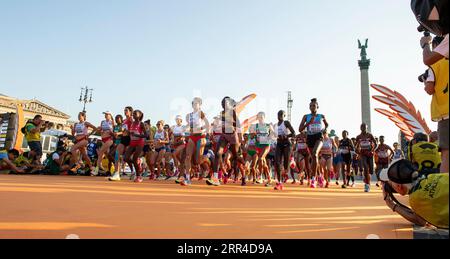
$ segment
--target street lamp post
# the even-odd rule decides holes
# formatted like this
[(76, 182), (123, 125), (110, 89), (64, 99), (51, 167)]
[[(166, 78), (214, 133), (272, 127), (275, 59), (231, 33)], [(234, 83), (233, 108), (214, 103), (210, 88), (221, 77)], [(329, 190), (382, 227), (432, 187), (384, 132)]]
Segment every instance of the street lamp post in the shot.
[[(89, 103), (93, 103), (92, 96), (93, 89), (89, 89), (87, 86), (83, 88), (81, 88), (80, 99), (79, 97), (79, 102), (83, 103), (83, 112), (86, 113), (86, 104)], [(88, 97), (89, 95), (89, 99)]]

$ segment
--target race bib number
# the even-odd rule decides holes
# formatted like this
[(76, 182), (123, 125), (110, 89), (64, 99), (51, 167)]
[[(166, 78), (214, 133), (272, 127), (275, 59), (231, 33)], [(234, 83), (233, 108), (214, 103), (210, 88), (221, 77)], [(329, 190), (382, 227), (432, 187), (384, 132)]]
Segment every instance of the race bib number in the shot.
[(322, 125), (320, 124), (313, 124), (309, 126), (309, 131), (312, 133), (320, 133), (322, 130)]
[(361, 141), (360, 145), (361, 147), (361, 149), (367, 150), (371, 149), (371, 143), (372, 142), (368, 141), (364, 140), (366, 141)]
[(298, 149), (301, 150), (307, 149), (307, 147), (306, 143), (299, 143), (297, 146)]
[(259, 136), (258, 139), (259, 143), (262, 144), (270, 144), (270, 142), (269, 137), (265, 136)]
[(342, 148), (339, 150), (341, 154), (348, 154), (349, 152), (349, 150), (345, 148)]
[(388, 152), (386, 151), (381, 151), (378, 153), (378, 157), (381, 158), (388, 158)]

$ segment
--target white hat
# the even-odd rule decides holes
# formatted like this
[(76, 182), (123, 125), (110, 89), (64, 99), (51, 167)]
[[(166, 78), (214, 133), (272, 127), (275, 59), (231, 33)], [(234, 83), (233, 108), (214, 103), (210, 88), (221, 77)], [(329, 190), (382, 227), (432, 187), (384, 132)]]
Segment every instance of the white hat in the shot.
[(379, 177), (381, 181), (385, 182), (390, 181), (400, 184), (405, 184), (412, 183), (416, 179), (417, 179), (419, 175), (416, 169), (411, 162), (405, 159), (397, 159), (390, 164), (388, 168), (381, 170)]
[(109, 111), (105, 111), (105, 112), (102, 113), (104, 114), (108, 114), (112, 115), (113, 114)]

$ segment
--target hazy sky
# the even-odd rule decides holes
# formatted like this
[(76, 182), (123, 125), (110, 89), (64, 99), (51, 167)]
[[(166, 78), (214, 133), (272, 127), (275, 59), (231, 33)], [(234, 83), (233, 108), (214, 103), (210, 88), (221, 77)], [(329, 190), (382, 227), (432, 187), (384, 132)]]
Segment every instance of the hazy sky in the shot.
[[(227, 95), (239, 99), (254, 92), (259, 96), (242, 115), (242, 119), (263, 110), (271, 121), (275, 121), (277, 110), (286, 108), (287, 91), (292, 90), (294, 102), (292, 123), (297, 130), (302, 116), (309, 111), (309, 99), (318, 97), (321, 113), (325, 114), (332, 128), (340, 132), (346, 128), (352, 136), (358, 133), (361, 121), (360, 108), (360, 74), (357, 62), (359, 55), (357, 39), (369, 38), (368, 55), (371, 59), (370, 82), (388, 86), (402, 93), (420, 109), (432, 129), (437, 127), (430, 120), (429, 104), (432, 98), (427, 96), (416, 77), (426, 69), (421, 61), (420, 35), (416, 30), (417, 24), (409, 6), (410, 0), (362, 0), (320, 0), (314, 1), (292, 0), (92, 0), (60, 1), (36, 0), (0, 0), (0, 93), (23, 99), (36, 98), (72, 116), (73, 121), (82, 107), (78, 100), (81, 87), (88, 86), (94, 89), (94, 103), (88, 105), (88, 120), (98, 125), (104, 110), (121, 113), (126, 104), (141, 109), (152, 122), (163, 119), (173, 125), (175, 115), (189, 113), (192, 96), (204, 97), (204, 109), (211, 118), (219, 112), (221, 98)], [(387, 119), (373, 111), (372, 116), (372, 132), (377, 135), (384, 134), (389, 144), (397, 139), (398, 129)], [(372, 101), (372, 108), (384, 106)]]

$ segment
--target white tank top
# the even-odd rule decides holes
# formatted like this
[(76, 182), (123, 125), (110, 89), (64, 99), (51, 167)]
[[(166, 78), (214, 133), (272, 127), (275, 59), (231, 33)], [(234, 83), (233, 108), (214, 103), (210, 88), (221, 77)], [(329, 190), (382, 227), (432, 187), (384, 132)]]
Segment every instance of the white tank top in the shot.
[(285, 126), (285, 121), (283, 121), (280, 126), (277, 123), (277, 130), (278, 136), (286, 136), (290, 134), (290, 130)]
[(105, 120), (101, 122), (101, 130), (104, 132), (109, 132), (107, 131), (112, 132), (113, 130), (113, 125), (112, 121), (107, 121)]
[(174, 126), (173, 129), (173, 134), (175, 137), (179, 137), (184, 136), (185, 131), (185, 127), (182, 125), (180, 126)]
[(157, 131), (154, 136), (154, 139), (157, 140), (164, 140), (165, 136), (164, 131), (160, 132)]
[(203, 112), (194, 112), (189, 114), (188, 119), (189, 126), (191, 127), (191, 131), (192, 131), (195, 133), (204, 133), (205, 129), (201, 130), (199, 129), (204, 128), (205, 124), (203, 119), (201, 117), (201, 113)]
[(88, 130), (85, 124), (85, 122), (81, 123), (76, 123), (74, 126), (75, 136), (82, 136), (87, 135), (88, 131), (87, 133)]

